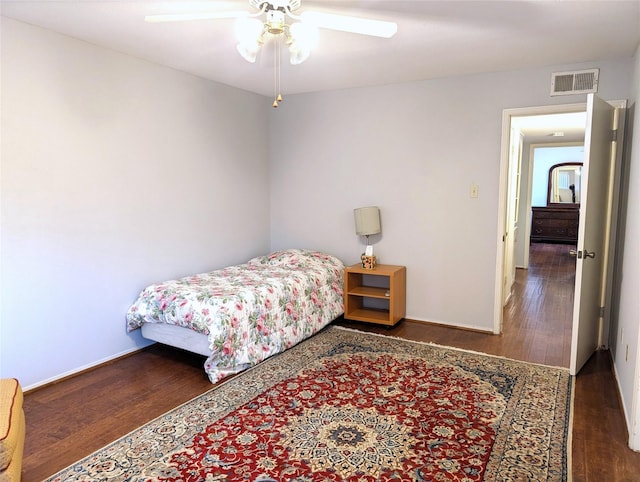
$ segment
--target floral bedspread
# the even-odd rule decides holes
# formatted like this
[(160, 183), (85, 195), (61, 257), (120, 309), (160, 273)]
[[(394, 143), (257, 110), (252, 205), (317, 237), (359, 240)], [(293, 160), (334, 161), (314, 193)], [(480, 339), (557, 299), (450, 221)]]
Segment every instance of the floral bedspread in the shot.
[(205, 363), (205, 369), (210, 379), (214, 383), (229, 375), (243, 370), (273, 355), (293, 346), (318, 331), (343, 313), (343, 263), (333, 256), (315, 251), (290, 249), (255, 258), (244, 264), (151, 285), (143, 290), (126, 315), (128, 332), (138, 328), (145, 323), (167, 323), (189, 328), (208, 336), (211, 353)]

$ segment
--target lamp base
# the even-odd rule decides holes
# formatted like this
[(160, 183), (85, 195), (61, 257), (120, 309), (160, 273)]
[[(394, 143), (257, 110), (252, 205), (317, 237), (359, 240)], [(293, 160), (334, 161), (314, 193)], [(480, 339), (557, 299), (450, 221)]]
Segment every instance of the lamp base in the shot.
[(363, 269), (368, 269), (372, 270), (375, 268), (376, 262), (376, 256), (373, 255), (369, 256), (364, 253), (361, 256), (362, 265)]

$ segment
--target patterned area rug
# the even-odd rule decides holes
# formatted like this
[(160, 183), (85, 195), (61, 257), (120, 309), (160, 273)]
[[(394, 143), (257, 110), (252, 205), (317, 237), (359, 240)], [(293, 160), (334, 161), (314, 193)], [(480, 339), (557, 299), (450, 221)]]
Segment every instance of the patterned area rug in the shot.
[(568, 456), (573, 379), (568, 371), (334, 327), (330, 327), (314, 337), (236, 377), (168, 413), (53, 476), (49, 481), (176, 481), (195, 482), (234, 481), (476, 481), (566, 481), (571, 477)]

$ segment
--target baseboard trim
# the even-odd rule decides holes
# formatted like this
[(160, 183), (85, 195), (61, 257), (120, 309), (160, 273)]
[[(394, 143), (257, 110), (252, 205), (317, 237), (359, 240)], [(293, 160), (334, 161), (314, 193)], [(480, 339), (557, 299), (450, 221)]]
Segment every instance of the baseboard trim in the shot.
[(437, 326), (445, 328), (460, 330), (470, 332), (492, 335), (494, 334), (492, 330), (484, 330), (477, 328), (469, 326), (459, 325), (453, 325), (442, 322), (437, 322), (433, 321), (423, 320), (412, 318), (405, 318), (404, 321), (433, 326)]
[(631, 416), (622, 394), (622, 391), (615, 361), (615, 357), (612, 351), (608, 348), (607, 352), (608, 352), (610, 361), (612, 374), (616, 388), (616, 394), (622, 413), (622, 417), (625, 423), (625, 427), (628, 447), (635, 452), (640, 452), (640, 446), (636, 447), (635, 444), (636, 441), (630, 435), (630, 429), (632, 422)]
[(135, 347), (116, 354), (112, 356), (99, 360), (95, 362), (42, 381), (25, 387), (23, 387), (23, 392), (27, 394), (61, 382), (110, 364), (144, 350), (148, 349), (150, 345), (143, 347)]

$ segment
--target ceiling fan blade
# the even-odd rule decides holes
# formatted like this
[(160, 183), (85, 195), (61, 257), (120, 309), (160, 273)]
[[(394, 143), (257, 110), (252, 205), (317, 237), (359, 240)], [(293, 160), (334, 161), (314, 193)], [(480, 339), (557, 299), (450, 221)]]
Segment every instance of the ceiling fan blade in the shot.
[(217, 19), (232, 18), (245, 17), (250, 15), (250, 13), (246, 11), (228, 11), (224, 12), (207, 12), (197, 13), (175, 14), (167, 14), (151, 15), (145, 16), (145, 21), (150, 23), (198, 20)]
[(339, 15), (316, 12), (304, 12), (299, 16), (303, 21), (307, 21), (321, 28), (386, 38), (390, 38), (394, 36), (397, 31), (397, 24), (393, 22)]

